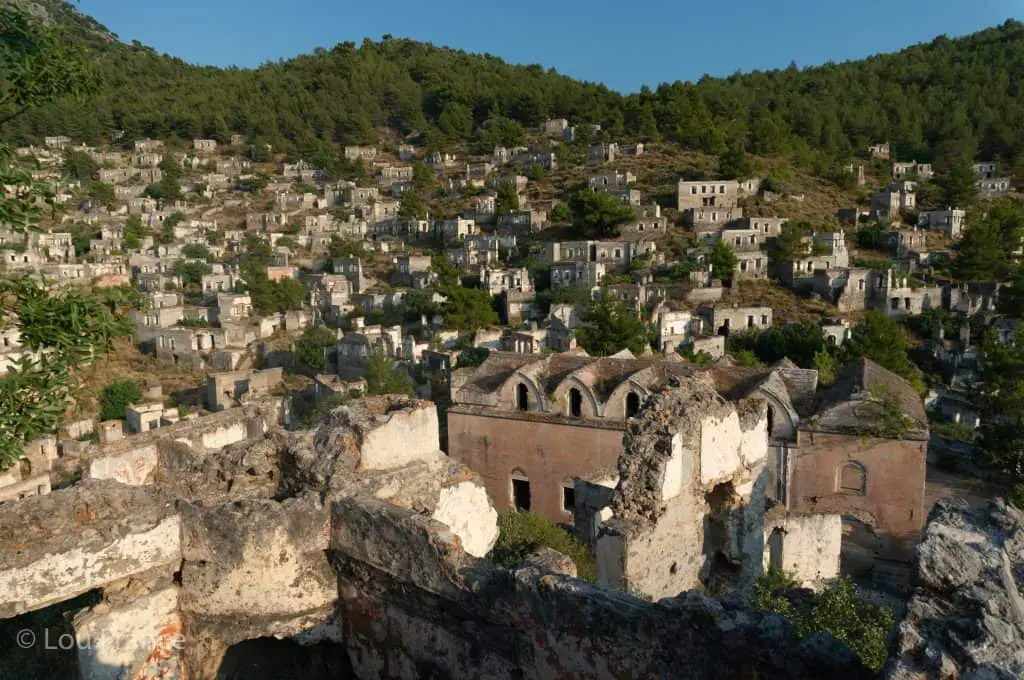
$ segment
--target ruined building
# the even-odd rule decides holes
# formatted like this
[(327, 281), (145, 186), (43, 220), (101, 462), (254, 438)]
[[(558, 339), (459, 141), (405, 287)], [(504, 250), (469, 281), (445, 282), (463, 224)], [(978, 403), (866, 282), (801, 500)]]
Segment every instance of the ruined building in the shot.
[[(744, 531), (726, 531), (732, 546), (722, 552), (727, 562), (755, 570), (733, 575), (744, 583), (760, 568), (761, 558), (796, 571), (803, 580), (813, 580), (831, 571), (831, 561), (808, 554), (795, 559), (792, 544), (804, 530), (824, 541), (814, 549), (822, 555), (868, 553), (863, 572), (904, 580), (924, 518), (925, 447), (927, 424), (920, 398), (904, 380), (866, 359), (850, 365), (834, 388), (817, 395), (817, 371), (800, 369), (788, 361), (760, 370), (722, 364), (702, 366), (652, 358), (593, 358), (577, 351), (540, 357), (494, 351), (481, 366), (452, 373), (452, 405), (448, 413), (449, 455), (479, 473), (497, 510), (532, 510), (557, 523), (574, 524), (578, 537), (600, 549), (602, 530), (625, 532), (620, 514), (632, 507), (622, 466), (635, 442), (633, 420), (644, 409), (658, 411), (666, 427), (699, 439), (686, 445), (686, 461), (672, 464), (689, 482), (677, 482), (662, 500), (678, 499), (680, 515), (693, 527), (700, 525), (712, 507), (749, 509)], [(649, 586), (644, 576), (638, 579), (644, 592), (663, 593), (662, 588), (691, 588), (709, 576), (705, 550), (697, 550), (685, 567), (674, 553), (672, 578)], [(893, 432), (879, 400), (890, 394), (909, 419)], [(626, 567), (606, 563), (609, 583), (638, 582)], [(677, 405), (661, 393), (700, 395)], [(764, 407), (761, 421), (751, 415), (755, 401)], [(790, 537), (791, 558), (786, 560), (782, 543)], [(753, 542), (746, 554), (737, 535)], [(814, 527), (797, 518), (819, 516)], [(775, 509), (764, 519), (766, 498)], [(672, 404), (664, 414), (651, 404)], [(764, 521), (768, 535), (754, 538)], [(840, 517), (847, 528), (840, 546)], [(685, 541), (705, 535), (693, 529)], [(668, 540), (683, 543), (684, 534)]]
[[(0, 614), (14, 631), (32, 622), (19, 616), (88, 594), (92, 599), (73, 608), (69, 623), (79, 644), (46, 653), (47, 668), (55, 671), (71, 655), (82, 678), (274, 677), (253, 670), (287, 654), (305, 678), (640, 678), (869, 678), (853, 653), (826, 635), (800, 641), (789, 622), (738, 603), (672, 590), (694, 567), (672, 564), (652, 551), (673, 539), (665, 519), (675, 512), (682, 532), (695, 528), (686, 507), (664, 509), (696, 478), (685, 474), (693, 445), (711, 452), (733, 423), (750, 435), (748, 443), (735, 443), (739, 474), (715, 467), (700, 475), (702, 486), (712, 485), (706, 534), (726, 557), (733, 528), (748, 525), (741, 496), (758, 483), (755, 435), (764, 436), (767, 424), (765, 407), (749, 401), (738, 408), (720, 398), (706, 376), (675, 383), (630, 430), (630, 460), (619, 463), (624, 482), (615, 499), (616, 518), (601, 539), (599, 552), (636, 582), (674, 596), (655, 603), (576, 580), (556, 554), (536, 554), (509, 570), (482, 558), (497, 537), (496, 514), (475, 474), (439, 452), (434, 405), (397, 396), (369, 399), (338, 408), (312, 432), (271, 431), (214, 451), (192, 437), (152, 439), (140, 466), (133, 455), (91, 465), (83, 481), (65, 489), (0, 506)], [(647, 568), (632, 558), (646, 543), (653, 553)], [(726, 475), (735, 483), (730, 493), (717, 490)], [(755, 530), (743, 538), (741, 550), (756, 542)], [(663, 435), (657, 424), (662, 417), (672, 419)], [(692, 427), (700, 422), (703, 443), (694, 438)]]

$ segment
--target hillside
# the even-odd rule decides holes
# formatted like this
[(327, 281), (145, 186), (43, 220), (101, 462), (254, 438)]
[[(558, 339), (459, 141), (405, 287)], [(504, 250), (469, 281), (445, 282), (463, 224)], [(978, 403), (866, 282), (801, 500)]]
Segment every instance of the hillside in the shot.
[(403, 39), (344, 43), (318, 53), (252, 69), (224, 69), (194, 66), (136, 44), (130, 46), (110, 39), (110, 33), (60, 0), (33, 1), (89, 50), (103, 75), (105, 85), (87, 107), (72, 101), (33, 111), (3, 129), (7, 140), (31, 141), (58, 130), (95, 143), (106, 140), (111, 130), (124, 129), (127, 137), (225, 137), (235, 130), (266, 139), (280, 149), (309, 154), (319, 146), (377, 141), (380, 134), (418, 135), (428, 147), (464, 143), (481, 152), (496, 144), (514, 144), (524, 139), (519, 126), (530, 129), (549, 117), (565, 116), (576, 122), (600, 123), (609, 138), (657, 139), (716, 155), (735, 142), (758, 155), (792, 155), (801, 166), (822, 168), (836, 160), (845, 160), (874, 141), (890, 139), (897, 157), (942, 163), (961, 156), (994, 158), (1017, 174), (1024, 174), (1024, 24), (1014, 21), (959, 39), (940, 38), (893, 54), (799, 70), (795, 68), (672, 84), (627, 96), (535, 66), (512, 66), (491, 55), (477, 55)]

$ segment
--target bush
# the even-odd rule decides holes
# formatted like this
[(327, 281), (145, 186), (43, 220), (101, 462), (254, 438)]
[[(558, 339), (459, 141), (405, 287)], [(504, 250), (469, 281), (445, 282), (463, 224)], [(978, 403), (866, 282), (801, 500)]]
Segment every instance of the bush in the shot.
[(125, 379), (107, 385), (103, 390), (100, 401), (101, 406), (100, 419), (104, 420), (123, 419), (125, 415), (125, 410), (127, 406), (140, 400), (142, 396), (140, 389), (132, 380)]
[(504, 566), (512, 566), (521, 562), (532, 553), (543, 547), (551, 548), (569, 557), (576, 565), (578, 577), (591, 582), (596, 582), (596, 559), (589, 549), (563, 530), (556, 526), (545, 518), (535, 513), (510, 511), (501, 514), (498, 519), (499, 537), (489, 556), (495, 563)]
[(886, 640), (893, 623), (893, 615), (890, 610), (858, 598), (852, 582), (843, 577), (830, 584), (818, 595), (796, 588), (793, 579), (780, 569), (773, 568), (755, 582), (755, 604), (759, 609), (779, 614), (791, 620), (801, 638), (816, 632), (827, 632), (854, 651), (863, 663), (876, 671), (881, 669), (887, 656)]

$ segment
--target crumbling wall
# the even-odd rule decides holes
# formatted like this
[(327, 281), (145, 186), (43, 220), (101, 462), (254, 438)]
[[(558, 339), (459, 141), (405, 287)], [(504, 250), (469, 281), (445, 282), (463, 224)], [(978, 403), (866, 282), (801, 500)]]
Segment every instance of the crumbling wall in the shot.
[(671, 597), (682, 591), (711, 583), (717, 577), (714, 570), (725, 571), (723, 586), (749, 585), (761, 571), (765, 485), (764, 464), (767, 452), (767, 418), (763, 402), (753, 400), (735, 405), (720, 397), (708, 375), (700, 374), (674, 381), (669, 388), (648, 400), (638, 417), (630, 421), (619, 463), (620, 478), (611, 507), (613, 517), (603, 528), (597, 542), (598, 583), (622, 588), (653, 598)]
[(445, 526), (384, 503), (354, 498), (334, 504), (330, 559), (339, 575), (340, 609), (344, 639), (358, 678), (454, 678), (515, 677), (527, 680), (554, 678), (763, 678), (865, 678), (871, 676), (848, 651), (826, 636), (815, 636), (800, 643), (785, 620), (694, 593), (652, 604), (620, 592), (601, 589), (568, 577), (552, 574), (531, 565), (509, 572), (465, 554)]
[(825, 581), (839, 576), (842, 539), (842, 516), (833, 514), (812, 514), (806, 515), (788, 514), (780, 509), (764, 521), (764, 568), (775, 567), (783, 569), (803, 587), (814, 587)]
[[(213, 453), (170, 441), (157, 442), (158, 464), (146, 486), (91, 479), (70, 489), (0, 508), (0, 535), (9, 551), (0, 555), (0, 611), (12, 616), (99, 587), (103, 601), (74, 617), (80, 639), (93, 643), (80, 656), (86, 677), (170, 677), (211, 678), (240, 662), (233, 652), (246, 640), (287, 639), (298, 645), (343, 645), (356, 678), (592, 677), (781, 678), (868, 677), (851, 652), (823, 635), (801, 641), (783, 619), (691, 593), (655, 604), (578, 581), (558, 554), (537, 555), (512, 572), (479, 557), (489, 551), (497, 534), (496, 515), (476, 475), (437, 451), (433, 405), (402, 397), (366, 399), (337, 409), (314, 433), (272, 432)], [(697, 478), (696, 456), (682, 456), (690, 431), (685, 424), (669, 436), (649, 440), (661, 473), (635, 461), (624, 465), (630, 498), (615, 501), (635, 520), (648, 507), (652, 523), (675, 511), (686, 481)], [(433, 435), (397, 457), (379, 447), (403, 441), (396, 433)], [(671, 495), (638, 487), (645, 471), (664, 484), (667, 469)]]
[(152, 488), (126, 486), (108, 481), (85, 483), (44, 496), (33, 497), (5, 506), (0, 514), (0, 542), (6, 549), (0, 552), (0, 617), (10, 617), (66, 600), (123, 578), (161, 568), (175, 570), (180, 563), (180, 522), (170, 499)]
[(1021, 594), (1024, 583), (1024, 511), (1005, 504), (1000, 498), (987, 509), (971, 509), (960, 501), (939, 501), (933, 509), (920, 546), (915, 574), (915, 591), (898, 630), (897, 644), (886, 670), (887, 680), (924, 680), (934, 678), (978, 678), (1007, 679), (1024, 677), (1024, 599)]

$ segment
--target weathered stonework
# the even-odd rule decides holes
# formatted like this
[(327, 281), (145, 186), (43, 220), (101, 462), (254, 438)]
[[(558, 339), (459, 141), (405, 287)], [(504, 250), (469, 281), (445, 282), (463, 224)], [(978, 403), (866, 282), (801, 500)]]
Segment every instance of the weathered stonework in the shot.
[[(88, 480), (74, 487), (0, 508), (0, 538), (15, 549), (0, 554), (0, 610), (10, 617), (94, 589), (102, 589), (102, 603), (74, 616), (79, 639), (93, 643), (79, 661), (87, 678), (213, 678), (226, 669), (243, 667), (249, 645), (276, 638), (297, 646), (342, 648), (353, 676), (360, 678), (665, 678), (869, 678), (850, 650), (824, 635), (799, 640), (791, 626), (777, 616), (757, 613), (741, 603), (679, 593), (675, 580), (636, 577), (645, 540), (664, 552), (647, 554), (658, 568), (687, 551), (680, 536), (716, 534), (713, 553), (742, 561), (763, 538), (758, 483), (764, 455), (749, 447), (764, 440), (764, 404), (729, 403), (698, 378), (654, 399), (652, 412), (637, 420), (612, 507), (625, 530), (605, 537), (622, 541), (624, 576), (666, 598), (654, 605), (620, 591), (592, 586), (571, 577), (574, 567), (553, 550), (533, 555), (518, 569), (506, 570), (483, 558), (496, 538), (496, 515), (477, 476), (437, 450), (434, 405), (402, 397), (374, 398), (340, 407), (313, 432), (272, 431), (214, 452), (171, 439), (157, 440), (155, 466), (138, 481)], [(739, 466), (729, 474), (702, 444), (703, 423), (737, 422), (742, 433), (728, 441), (720, 431), (712, 437)], [(407, 447), (399, 455), (389, 453), (396, 442)]]
[(924, 680), (934, 678), (988, 678), (999, 680), (1024, 677), (1024, 599), (1020, 593), (1024, 582), (1024, 512), (999, 500), (986, 510), (971, 510), (955, 501), (940, 501), (932, 511), (919, 549), (915, 577), (915, 592), (908, 605), (906, 616), (899, 625), (897, 644), (886, 671), (887, 680)]
[(671, 382), (668, 389), (651, 397), (642, 412), (629, 424), (619, 465), (619, 480), (611, 505), (612, 518), (605, 525), (597, 539), (598, 577), (601, 584), (623, 588), (657, 599), (724, 579), (730, 585), (749, 585), (761, 571), (765, 493), (764, 463), (767, 451), (766, 406), (761, 400), (742, 401), (737, 406), (721, 397), (709, 376), (697, 374)]

